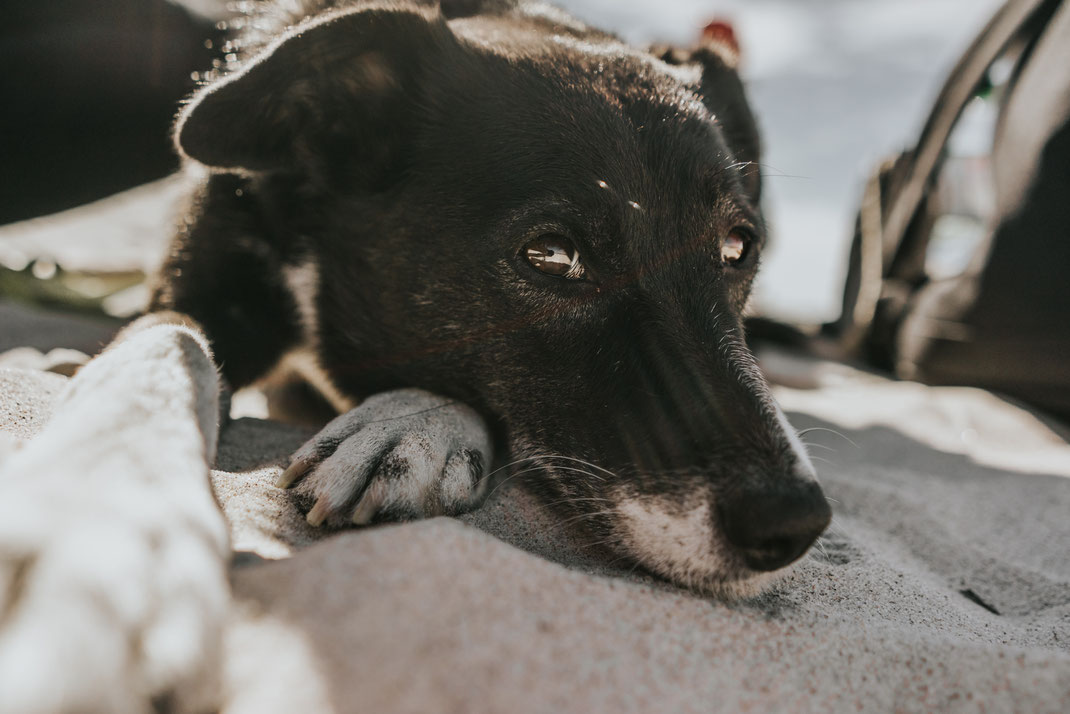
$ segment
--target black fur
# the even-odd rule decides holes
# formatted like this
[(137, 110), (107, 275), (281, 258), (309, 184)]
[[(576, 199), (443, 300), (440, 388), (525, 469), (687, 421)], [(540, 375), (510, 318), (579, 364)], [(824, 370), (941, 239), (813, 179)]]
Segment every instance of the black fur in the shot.
[[(724, 531), (735, 518), (762, 518), (754, 493), (801, 499), (822, 528), (828, 512), (820, 491), (799, 479), (799, 464), (745, 346), (741, 316), (763, 247), (758, 134), (733, 63), (714, 49), (639, 51), (539, 4), (467, 0), (430, 3), (305, 2), (312, 18), (277, 40), (247, 39), (244, 64), (197, 96), (178, 121), (177, 144), (188, 157), (212, 168), (192, 219), (176, 240), (153, 305), (190, 314), (206, 327), (227, 378), (238, 387), (259, 377), (302, 338), (297, 307), (283, 285), (280, 268), (313, 258), (319, 269), (316, 335), (319, 362), (343, 393), (362, 396), (394, 387), (415, 386), (466, 401), (489, 417), (517, 455), (560, 454), (590, 462), (588, 478), (547, 461), (533, 484), (564, 513), (583, 514), (589, 527), (612, 534), (615, 525), (596, 499), (613, 492), (685, 502), (698, 491), (716, 495), (716, 525)], [(590, 279), (570, 282), (535, 271), (522, 254), (525, 244), (542, 233), (565, 234), (578, 246)], [(721, 263), (721, 243), (736, 228), (750, 238), (744, 259), (733, 265)], [(269, 3), (261, 9), (281, 25), (300, 20)]]

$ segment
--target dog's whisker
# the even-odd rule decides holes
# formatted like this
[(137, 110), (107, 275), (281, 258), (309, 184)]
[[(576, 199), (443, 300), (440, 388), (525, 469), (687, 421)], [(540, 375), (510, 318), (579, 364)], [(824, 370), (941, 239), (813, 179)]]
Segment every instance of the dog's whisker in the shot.
[(618, 514), (619, 510), (615, 508), (596, 511), (591, 511), (576, 515), (562, 520), (557, 523), (562, 526), (584, 519), (601, 516)]
[[(627, 560), (630, 556), (622, 554), (608, 561), (603, 565), (606, 567), (611, 567), (615, 565), (623, 560)], [(602, 542), (613, 542), (613, 539), (607, 539), (607, 541)]]
[(529, 461), (537, 457), (523, 457), (510, 462), (499, 467), (488, 473), (484, 478), (489, 478), (504, 470), (520, 464), (525, 461)]
[[(547, 453), (531, 455), (524, 459), (538, 461), (562, 460), (574, 462), (591, 468), (601, 472), (606, 475), (615, 479), (620, 479), (618, 474), (605, 468), (579, 458), (568, 456), (562, 454)], [(548, 470), (554, 469), (572, 471), (583, 474), (602, 481), (607, 480), (603, 476), (580, 469), (551, 464), (544, 464)]]
[[(622, 554), (602, 564), (605, 568), (611, 568), (621, 561), (627, 561), (630, 557), (629, 555)], [(605, 542), (612, 542), (611, 538), (610, 540)], [(628, 570), (628, 574), (632, 573)]]
[(811, 432), (818, 431), (822, 431), (831, 433), (840, 437), (846, 441), (857, 449), (861, 449), (858, 445), (848, 437), (839, 431), (830, 428), (820, 427), (810, 427), (799, 432), (798, 434), (800, 438)]
[(849, 537), (847, 533), (842, 526), (842, 525), (837, 522), (834, 517), (830, 522), (827, 528), (827, 532), (845, 537)]
[[(596, 497), (576, 497), (578, 498), (565, 499), (547, 503), (539, 503), (534, 506), (536, 510), (543, 513), (551, 512), (556, 507), (574, 503), (587, 502), (591, 502), (603, 504), (614, 504), (611, 499)], [(565, 520), (560, 520), (556, 522), (562, 524), (591, 515), (603, 515), (603, 514), (617, 511), (615, 506), (611, 509), (606, 509), (602, 511), (590, 511), (574, 515)]]
[(815, 543), (825, 558), (827, 562), (832, 563), (831, 559), (827, 551), (824, 546), (819, 539)]
[[(763, 162), (751, 162), (760, 167), (765, 173), (764, 175), (768, 177), (780, 177), (813, 180), (813, 176), (795, 175), (788, 174), (770, 165)], [(771, 171), (775, 173), (768, 173)]]
[[(516, 477), (527, 471), (522, 471), (517, 473), (511, 474), (497, 483), (491, 491), (487, 494), (486, 499), (489, 500), (497, 490), (506, 483)], [(489, 482), (490, 478), (502, 469), (497, 469), (485, 478), (483, 478)]]
[[(620, 538), (616, 537), (609, 537), (599, 540), (581, 543), (577, 546), (583, 549), (588, 549), (612, 543), (616, 544), (620, 544), (621, 542)], [(623, 557), (628, 557), (626, 556), (619, 556), (616, 558), (603, 565), (608, 565)]]
[[(590, 473), (584, 470), (572, 467), (558, 466), (549, 467), (543, 464), (539, 464), (519, 471), (510, 475), (499, 483), (487, 494), (486, 499), (489, 500), (497, 490), (510, 481), (524, 474), (540, 471), (554, 469), (573, 472), (577, 473), (604, 481), (605, 479), (595, 474)], [(517, 460), (505, 466), (499, 468), (489, 474), (487, 478), (496, 473), (509, 466), (514, 466), (524, 461), (530, 461), (538, 459), (542, 457), (525, 457), (527, 458)]]
[(515, 473), (511, 474), (506, 478), (499, 482), (487, 495), (485, 498), (488, 502), (494, 494), (503, 486), (514, 479), (524, 474), (530, 473), (543, 470), (543, 467), (539, 466), (521, 470)]
[(573, 498), (564, 499), (543, 504), (543, 507), (549, 507), (565, 505), (584, 502), (592, 502), (613, 503), (612, 499), (601, 497), (575, 497)]
[(581, 474), (604, 482), (606, 478), (579, 468), (562, 466), (552, 466), (543, 464), (542, 466), (549, 471), (564, 471)]
[(625, 577), (629, 577), (643, 564), (638, 560), (636, 560), (632, 567), (625, 573)]
[(531, 465), (512, 473), (501, 482), (499, 486), (512, 479), (523, 474), (541, 471), (545, 471), (545, 466), (540, 464), (534, 464), (536, 465)]
[(552, 454), (542, 457), (547, 458), (561, 459), (573, 461), (600, 471), (611, 477), (617, 477), (618, 475), (614, 472), (585, 460), (560, 454)]

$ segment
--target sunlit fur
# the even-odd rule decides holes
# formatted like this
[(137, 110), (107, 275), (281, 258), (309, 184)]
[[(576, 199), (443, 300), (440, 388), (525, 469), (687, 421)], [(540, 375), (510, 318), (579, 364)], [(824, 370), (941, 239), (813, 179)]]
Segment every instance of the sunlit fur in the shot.
[[(734, 63), (715, 47), (637, 49), (541, 3), (512, 0), (281, 1), (249, 4), (234, 62), (187, 103), (176, 124), (176, 145), (187, 159), (212, 169), (173, 245), (152, 306), (191, 314), (205, 326), (226, 377), (237, 386), (256, 380), (288, 353), (310, 353), (335, 404), (401, 388), (420, 388), (472, 406), (492, 427), (498, 453), (526, 459), (515, 470), (562, 522), (582, 527), (629, 563), (690, 587), (726, 595), (750, 592), (764, 581), (745, 567), (773, 569), (802, 554), (762, 559), (778, 543), (809, 545), (827, 509), (805, 451), (774, 403), (746, 343), (742, 318), (765, 244), (758, 132)], [(563, 236), (579, 251), (584, 279), (565, 279), (538, 271), (526, 258), (523, 248), (546, 234)], [(790, 535), (777, 527), (807, 520), (773, 507), (760, 519), (771, 533), (756, 533), (739, 517), (796, 497), (817, 519)], [(740, 259), (727, 265), (720, 256), (727, 236), (747, 238)]]

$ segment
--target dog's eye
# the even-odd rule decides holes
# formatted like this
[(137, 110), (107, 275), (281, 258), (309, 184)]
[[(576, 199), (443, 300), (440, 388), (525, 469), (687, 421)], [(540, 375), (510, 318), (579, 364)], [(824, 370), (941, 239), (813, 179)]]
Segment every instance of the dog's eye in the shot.
[(586, 276), (586, 271), (577, 250), (570, 240), (562, 236), (554, 234), (545, 234), (527, 244), (524, 249), (526, 257), (530, 264), (543, 273), (572, 280), (583, 280)]
[(745, 256), (747, 252), (749, 244), (749, 236), (741, 229), (738, 228), (731, 231), (724, 240), (721, 247), (721, 259), (724, 264), (731, 265), (739, 263)]

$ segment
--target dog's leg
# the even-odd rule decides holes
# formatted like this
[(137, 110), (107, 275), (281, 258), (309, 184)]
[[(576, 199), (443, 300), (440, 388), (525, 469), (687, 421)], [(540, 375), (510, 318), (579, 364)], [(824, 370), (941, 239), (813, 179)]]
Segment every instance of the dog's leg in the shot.
[(230, 599), (225, 567), (228, 545), (226, 526), (209, 487), (208, 473), (217, 442), (217, 374), (200, 331), (152, 317), (139, 320), (102, 354), (80, 370), (61, 394), (52, 417), (40, 434), (4, 461), (0, 470), (0, 705), (5, 712), (145, 712), (154, 706), (172, 711), (203, 711), (217, 708), (221, 629)]
[(491, 439), (486, 423), (470, 407), (417, 389), (405, 389), (376, 394), (354, 409), (336, 418), (292, 456), (291, 464), (278, 481), (283, 488), (297, 482), (296, 493), (309, 505), (308, 520), (313, 525), (367, 524), (375, 520), (393, 520), (457, 514), (476, 507), (486, 491), (485, 467), (490, 466), (492, 454)]
[(285, 278), (287, 260), (297, 261), (296, 247), (283, 241), (273, 241), (264, 235), (263, 220), (256, 215), (248, 178), (227, 174), (213, 175), (195, 198), (188, 225), (185, 221), (172, 243), (169, 254), (156, 278), (148, 309), (153, 313), (188, 315), (197, 321), (211, 341), (212, 352), (230, 386), (237, 390), (266, 375), (288, 351), (300, 347), (303, 337), (298, 298), (289, 291)]

